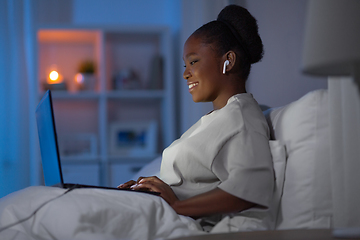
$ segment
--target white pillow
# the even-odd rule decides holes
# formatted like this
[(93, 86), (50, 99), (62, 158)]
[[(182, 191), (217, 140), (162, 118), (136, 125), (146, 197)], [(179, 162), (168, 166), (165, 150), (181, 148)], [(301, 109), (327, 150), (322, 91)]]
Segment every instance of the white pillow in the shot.
[(269, 209), (268, 217), (264, 220), (268, 222), (269, 229), (274, 230), (276, 227), (276, 221), (278, 217), (278, 212), (282, 195), (283, 195), (283, 188), (285, 179), (286, 161), (286, 150), (284, 145), (279, 141), (275, 141), (273, 140), (269, 142), (272, 156), (273, 166), (275, 174), (275, 187), (272, 200)]
[(317, 90), (307, 94), (298, 100), (283, 107), (270, 110), (268, 120), (273, 129), (272, 133), (275, 138), (285, 145), (287, 156), (287, 162), (283, 194), (277, 218), (277, 229), (310, 228), (331, 228), (331, 204), (330, 151), (329, 128), (328, 103), (327, 90)]

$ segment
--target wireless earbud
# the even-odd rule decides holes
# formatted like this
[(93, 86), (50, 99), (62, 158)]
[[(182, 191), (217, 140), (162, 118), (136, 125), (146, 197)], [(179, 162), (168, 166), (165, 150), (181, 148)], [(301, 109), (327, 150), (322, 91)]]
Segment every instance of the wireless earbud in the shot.
[(226, 66), (229, 65), (229, 61), (227, 59), (224, 63), (223, 68), (223, 74), (227, 73), (226, 72)]

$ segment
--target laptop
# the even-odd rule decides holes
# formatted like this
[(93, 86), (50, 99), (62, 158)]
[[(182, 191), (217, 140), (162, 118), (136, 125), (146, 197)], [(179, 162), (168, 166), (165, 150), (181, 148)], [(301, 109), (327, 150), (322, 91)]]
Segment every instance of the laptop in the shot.
[(36, 109), (36, 118), (38, 130), (39, 139), (41, 154), (43, 171), (45, 186), (55, 186), (68, 189), (69, 188), (97, 188), (115, 190), (120, 190), (131, 191), (154, 194), (154, 195), (158, 195), (161, 193), (156, 192), (141, 190), (123, 189), (113, 188), (115, 187), (96, 186), (72, 183), (64, 183), (60, 158), (57, 136), (54, 115), (51, 92), (50, 90), (47, 90), (43, 97), (40, 101)]

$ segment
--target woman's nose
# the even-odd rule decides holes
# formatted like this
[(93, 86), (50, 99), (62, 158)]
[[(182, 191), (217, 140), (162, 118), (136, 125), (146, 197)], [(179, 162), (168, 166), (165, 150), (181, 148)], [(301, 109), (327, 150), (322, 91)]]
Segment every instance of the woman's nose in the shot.
[(183, 78), (185, 79), (189, 79), (189, 78), (191, 75), (190, 71), (186, 68), (183, 74)]

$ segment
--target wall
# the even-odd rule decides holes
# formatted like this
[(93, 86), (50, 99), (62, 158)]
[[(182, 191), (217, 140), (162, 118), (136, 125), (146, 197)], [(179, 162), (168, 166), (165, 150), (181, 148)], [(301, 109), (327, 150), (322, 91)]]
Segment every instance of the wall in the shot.
[(180, 26), (179, 18), (180, 18), (180, 0), (150, 0), (152, 1), (144, 0), (119, 1), (115, 0), (73, 0), (73, 23), (76, 24), (119, 25), (167, 25), (176, 32)]
[(26, 187), (29, 181), (29, 133), (29, 106), (28, 101), (29, 97), (27, 77), (29, 73), (26, 63), (25, 45), (26, 33), (26, 28), (25, 24), (27, 17), (25, 13), (27, 8), (22, 1), (9, 1), (0, 0), (0, 97), (0, 197), (1, 197), (13, 191)]
[(258, 21), (260, 35), (263, 41), (265, 49), (265, 54), (262, 62), (255, 64), (248, 82), (248, 90), (253, 93), (258, 102), (273, 107), (281, 106), (291, 102), (299, 98), (311, 90), (322, 88), (327, 88), (327, 82), (326, 78), (317, 78), (306, 76), (301, 73), (302, 50), (307, 1), (289, 0), (274, 0), (270, 1), (264, 0), (247, 0), (246, 5), (248, 9)]

